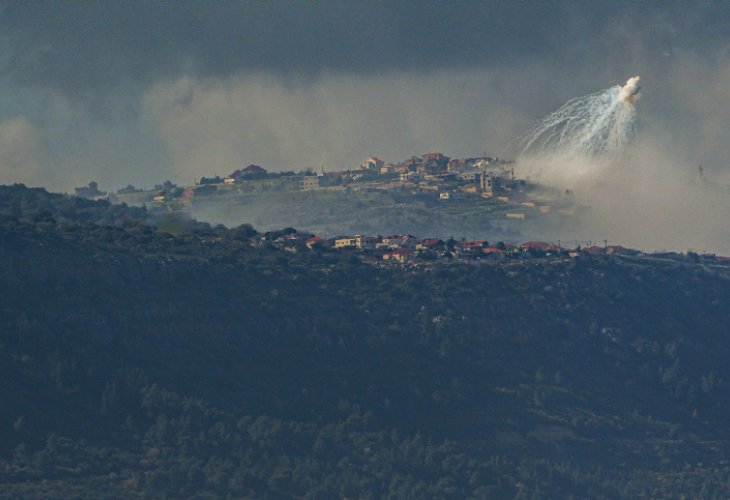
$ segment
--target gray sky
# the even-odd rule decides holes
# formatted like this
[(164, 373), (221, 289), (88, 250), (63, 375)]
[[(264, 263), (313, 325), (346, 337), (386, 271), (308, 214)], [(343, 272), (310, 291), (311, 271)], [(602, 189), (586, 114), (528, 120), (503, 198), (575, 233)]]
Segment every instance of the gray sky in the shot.
[(506, 145), (535, 121), (568, 99), (625, 81), (630, 75), (641, 74), (645, 94), (639, 105), (639, 130), (686, 163), (702, 163), (710, 176), (725, 177), (730, 136), (730, 4), (705, 2), (438, 2), (432, 1), (310, 2), (114, 2), (5, 1), (0, 6), (0, 183), (23, 182), (64, 191), (96, 179), (104, 189), (116, 189), (128, 183), (150, 186), (168, 178), (185, 184), (204, 175), (224, 174), (252, 162), (273, 170), (310, 167), (336, 169), (352, 165), (373, 154), (390, 161), (436, 149), (452, 156), (507, 153)]

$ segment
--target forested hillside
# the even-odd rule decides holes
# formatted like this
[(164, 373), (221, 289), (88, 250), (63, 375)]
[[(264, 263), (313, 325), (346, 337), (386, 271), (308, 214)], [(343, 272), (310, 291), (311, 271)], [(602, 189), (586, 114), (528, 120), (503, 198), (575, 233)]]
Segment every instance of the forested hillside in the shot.
[(201, 498), (491, 498), (687, 496), (730, 497), (730, 392), (726, 391), (730, 375), (730, 277), (725, 270), (687, 263), (633, 260), (616, 256), (584, 256), (574, 261), (501, 266), (446, 263), (424, 268), (376, 268), (348, 253), (290, 252), (248, 244), (254, 229), (244, 226), (231, 230), (190, 223), (170, 235), (138, 209), (72, 199), (16, 186), (0, 192), (0, 498), (192, 497)]
[[(223, 193), (193, 198), (192, 213), (197, 219), (234, 226), (247, 221), (262, 231), (290, 226), (320, 234), (351, 234), (362, 233), (387, 234), (410, 233), (424, 237), (435, 236), (446, 238), (453, 236), (477, 238), (488, 232), (496, 239), (505, 239), (518, 236), (516, 226), (509, 227), (504, 223), (507, 212), (516, 210), (515, 206), (474, 196), (440, 202), (436, 193), (414, 194), (409, 190), (371, 190), (242, 193), (235, 196)], [(557, 218), (544, 216), (535, 217), (520, 222), (519, 230), (534, 233), (546, 225), (558, 223)]]

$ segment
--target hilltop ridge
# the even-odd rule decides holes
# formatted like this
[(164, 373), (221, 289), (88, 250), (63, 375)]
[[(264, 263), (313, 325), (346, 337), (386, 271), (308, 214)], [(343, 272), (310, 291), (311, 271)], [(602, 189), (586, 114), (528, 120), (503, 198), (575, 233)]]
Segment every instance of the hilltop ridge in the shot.
[(491, 231), (503, 238), (524, 236), (547, 224), (556, 225), (572, 213), (570, 196), (544, 189), (516, 176), (513, 163), (486, 155), (475, 157), (452, 159), (440, 153), (428, 153), (388, 164), (376, 157), (370, 157), (354, 168), (317, 172), (311, 168), (299, 171), (269, 172), (258, 164), (236, 169), (227, 176), (203, 177), (192, 186), (180, 186), (168, 181), (146, 190), (128, 186), (113, 193), (100, 191), (96, 183), (76, 189), (77, 195), (136, 205), (144, 205), (153, 211), (169, 213), (189, 213), (197, 219), (231, 227), (247, 222), (265, 231), (291, 226), (312, 232), (329, 234), (382, 231), (389, 233), (403, 232), (434, 235), (444, 239), (456, 234), (475, 239), (480, 232)]

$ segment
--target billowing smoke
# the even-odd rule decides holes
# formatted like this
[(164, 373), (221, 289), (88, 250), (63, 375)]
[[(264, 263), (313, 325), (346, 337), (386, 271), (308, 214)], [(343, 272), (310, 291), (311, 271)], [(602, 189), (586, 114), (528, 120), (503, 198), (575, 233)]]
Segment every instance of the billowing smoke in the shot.
[(619, 94), (619, 99), (626, 104), (633, 105), (639, 97), (639, 92), (642, 88), (638, 85), (640, 78), (639, 76), (635, 76), (628, 79), (625, 85), (620, 89)]

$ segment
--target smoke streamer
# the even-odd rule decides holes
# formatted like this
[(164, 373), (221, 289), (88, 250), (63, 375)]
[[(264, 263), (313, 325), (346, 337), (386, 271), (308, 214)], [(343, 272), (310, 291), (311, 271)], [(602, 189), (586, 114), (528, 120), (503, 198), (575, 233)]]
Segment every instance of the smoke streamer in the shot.
[(624, 86), (617, 85), (599, 92), (570, 100), (557, 110), (540, 121), (523, 139), (521, 154), (527, 156), (538, 156), (543, 153), (558, 154), (562, 156), (597, 156), (620, 151), (630, 142), (635, 133), (635, 125), (636, 113), (634, 105), (639, 96), (639, 76), (628, 79)]

